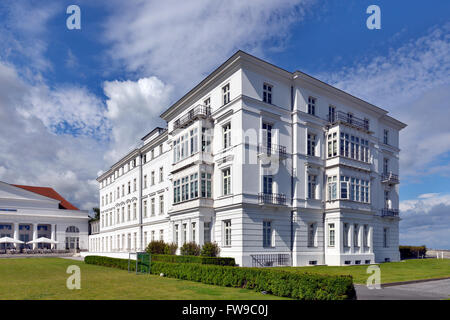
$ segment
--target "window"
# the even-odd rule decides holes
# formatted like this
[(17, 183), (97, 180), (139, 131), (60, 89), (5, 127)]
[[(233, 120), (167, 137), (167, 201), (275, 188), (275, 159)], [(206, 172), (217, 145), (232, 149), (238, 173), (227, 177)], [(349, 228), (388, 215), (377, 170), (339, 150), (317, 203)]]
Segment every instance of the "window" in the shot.
[(159, 209), (159, 214), (162, 215), (164, 214), (164, 195), (160, 195), (159, 198), (159, 205), (160, 211)]
[(223, 148), (225, 149), (230, 147), (231, 145), (231, 123), (228, 123), (224, 125), (222, 129), (223, 129)]
[(160, 167), (159, 170), (159, 182), (163, 182), (164, 178), (163, 173), (163, 167)]
[(159, 240), (162, 241), (164, 240), (164, 230), (162, 229), (160, 229), (159, 236)]
[(389, 131), (386, 129), (384, 129), (384, 135), (383, 140), (384, 144), (389, 144)]
[(125, 207), (122, 207), (121, 210), (121, 219), (122, 223), (125, 222)]
[(143, 179), (144, 189), (147, 188), (147, 175), (144, 175)]
[(131, 192), (131, 183), (129, 180), (128, 184), (128, 188), (127, 191), (128, 189), (128, 194), (132, 193)]
[(151, 198), (151, 216), (155, 216), (155, 198)]
[(188, 176), (181, 178), (181, 200), (184, 201), (189, 200), (189, 178)]
[(348, 247), (350, 246), (349, 243), (349, 227), (348, 223), (344, 223), (343, 238), (343, 243), (344, 247)]
[(307, 138), (307, 155), (315, 156), (316, 139), (316, 135), (308, 133)]
[(143, 211), (144, 218), (147, 218), (147, 200), (144, 200), (143, 203), (143, 210), (144, 212)]
[(390, 209), (390, 194), (389, 190), (385, 190), (384, 193), (384, 197), (385, 209)]
[(223, 180), (222, 187), (223, 195), (227, 195), (231, 194), (231, 179), (230, 168), (225, 168), (227, 169), (222, 170), (222, 182)]
[(328, 158), (337, 156), (338, 141), (337, 140), (337, 133), (335, 132), (331, 133), (333, 134), (328, 134), (327, 139), (328, 152), (327, 153)]
[(129, 204), (127, 207), (127, 221), (130, 221), (131, 217), (131, 207)]
[(315, 115), (315, 111), (316, 99), (312, 97), (309, 97), (308, 100), (308, 114)]
[(136, 167), (136, 159), (133, 159), (132, 162), (132, 166), (133, 168)]
[(273, 246), (272, 239), (272, 222), (270, 221), (263, 221), (263, 247), (271, 247)]
[(182, 233), (183, 231), (182, 236), (183, 236), (182, 241), (184, 245), (187, 241), (187, 225), (186, 223), (182, 225)]
[(272, 104), (272, 88), (274, 87), (268, 84), (264, 83), (263, 88), (263, 101), (267, 103)]
[(143, 163), (145, 164), (147, 161), (146, 154), (144, 154), (143, 157)]
[(368, 225), (364, 225), (363, 230), (363, 245), (364, 247), (368, 247), (368, 237), (369, 229)]
[(162, 155), (163, 153), (163, 144), (159, 145), (159, 155)]
[(211, 105), (211, 101), (209, 97), (203, 101), (203, 105), (207, 108), (209, 108)]
[(267, 152), (269, 155), (271, 151), (272, 133), (272, 125), (268, 123), (263, 123), (262, 126), (262, 145), (267, 148)]
[(230, 102), (230, 84), (226, 84), (223, 88), (222, 86), (223, 105), (225, 105)]
[(154, 185), (155, 183), (155, 173), (153, 170), (151, 173), (151, 185)]
[(224, 234), (224, 238), (223, 240), (224, 246), (231, 246), (231, 220), (224, 220), (223, 223)]
[(206, 128), (202, 128), (202, 152), (211, 152), (211, 140), (210, 129)]
[(211, 242), (211, 223), (209, 222), (204, 222), (204, 243)]
[(211, 198), (211, 174), (202, 172), (201, 175), (201, 197), (206, 198)]
[(194, 154), (197, 153), (198, 149), (198, 130), (199, 129), (195, 128), (191, 130), (190, 131), (190, 154)]
[(102, 206), (106, 205), (105, 204), (104, 200), (104, 196), (102, 196)]
[(192, 231), (191, 236), (191, 240), (192, 242), (196, 242), (196, 223), (194, 222), (192, 222), (191, 227)]
[(329, 122), (335, 122), (336, 118), (336, 107), (331, 105), (329, 107), (328, 114), (328, 118)]
[(383, 172), (385, 175), (388, 174), (389, 164), (389, 160), (388, 158), (384, 158), (383, 161)]
[(359, 247), (359, 225), (357, 224), (354, 225), (354, 231), (353, 229), (354, 235), (353, 234), (354, 245), (355, 247)]
[(133, 191), (136, 192), (137, 190), (137, 182), (136, 177), (133, 181)]
[(347, 114), (347, 122), (350, 124), (352, 124), (353, 120), (353, 114), (349, 112)]
[(344, 179), (341, 177), (340, 187), (341, 191), (341, 199), (348, 199), (348, 186), (349, 182), (344, 180), (345, 181), (341, 181)]
[(175, 224), (175, 229), (174, 234), (175, 232), (174, 236), (175, 244), (178, 244), (179, 242), (179, 228), (178, 223), (176, 226)]
[(308, 247), (315, 247), (316, 245), (315, 239), (316, 237), (316, 224), (314, 223), (309, 223), (308, 226)]
[(308, 198), (311, 199), (315, 199), (316, 197), (316, 180), (317, 176), (313, 175), (308, 175)]
[(135, 202), (133, 205), (133, 220), (136, 220), (137, 218), (137, 206)]
[(154, 149), (152, 149), (151, 152), (151, 158), (153, 161), (154, 157)]
[(125, 194), (125, 185), (122, 185), (122, 198)]
[(120, 198), (120, 187), (117, 187), (117, 198)]
[(330, 175), (327, 179), (328, 185), (328, 199), (329, 201), (336, 200), (337, 198), (337, 176), (333, 176), (331, 178)]
[(383, 247), (386, 248), (388, 247), (388, 228), (384, 228), (383, 231)]
[(263, 178), (263, 193), (266, 194), (272, 194), (273, 192), (273, 176), (271, 175), (264, 175)]
[(334, 247), (335, 245), (335, 225), (334, 223), (330, 223), (329, 225), (328, 223), (329, 239), (328, 238), (330, 247)]

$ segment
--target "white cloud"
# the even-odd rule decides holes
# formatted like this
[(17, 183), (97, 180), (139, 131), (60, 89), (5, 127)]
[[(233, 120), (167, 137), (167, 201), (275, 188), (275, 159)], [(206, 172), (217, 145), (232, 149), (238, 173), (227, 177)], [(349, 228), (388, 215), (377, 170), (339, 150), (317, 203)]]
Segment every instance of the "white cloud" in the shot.
[(408, 127), (401, 132), (401, 172), (403, 176), (415, 176), (430, 173), (440, 156), (450, 152), (450, 127), (447, 122), (450, 117), (450, 23), (430, 30), (427, 34), (396, 49), (392, 49), (388, 56), (378, 56), (367, 62), (362, 62), (331, 75), (321, 74), (320, 78), (344, 90), (390, 111), (393, 116), (406, 123)]
[(302, 19), (306, 9), (314, 0), (293, 0), (271, 1), (261, 0), (245, 1), (237, 0), (219, 1), (200, 0), (181, 2), (176, 0), (143, 2), (145, 1), (113, 1), (109, 3), (113, 13), (106, 25), (106, 38), (112, 45), (110, 54), (113, 61), (123, 63), (128, 70), (145, 76), (155, 75), (167, 82), (180, 86), (182, 90), (196, 82), (220, 62), (225, 61), (236, 49), (242, 49), (262, 56), (266, 49), (271, 49), (264, 46), (269, 40), (277, 42), (281, 47), (287, 38), (291, 23)]
[(162, 111), (166, 109), (171, 99), (173, 90), (172, 86), (165, 84), (156, 77), (151, 77), (147, 78), (142, 78), (137, 81), (108, 81), (104, 83), (104, 91), (107, 98), (107, 108), (106, 117), (111, 124), (113, 145), (109, 151), (105, 154), (105, 159), (111, 163), (111, 161), (116, 161), (137, 144), (142, 137), (156, 126), (164, 126), (164, 122), (159, 117)]

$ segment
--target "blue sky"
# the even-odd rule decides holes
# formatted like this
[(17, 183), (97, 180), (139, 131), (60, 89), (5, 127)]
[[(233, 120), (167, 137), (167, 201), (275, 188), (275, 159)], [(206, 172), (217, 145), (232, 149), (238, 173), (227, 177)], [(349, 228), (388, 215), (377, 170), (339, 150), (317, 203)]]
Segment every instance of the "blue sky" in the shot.
[[(388, 110), (409, 126), (401, 133), (401, 182), (400, 189), (402, 217), (401, 242), (450, 248), (450, 108), (449, 1), (355, 1), (284, 0), (274, 1), (255, 0), (244, 2), (235, 0), (220, 2), (201, 0), (186, 3), (178, 1), (55, 1), (3, 1), (0, 5), (0, 146), (0, 180), (15, 183), (52, 186), (82, 208), (92, 208), (98, 200), (95, 179), (99, 171), (104, 170), (134, 145), (140, 137), (157, 125), (163, 125), (158, 115), (237, 50), (242, 49), (288, 70), (301, 70)], [(66, 7), (75, 3), (81, 8), (81, 30), (67, 30), (66, 25)], [(373, 3), (381, 8), (381, 30), (369, 30), (366, 26), (366, 8)], [(29, 157), (23, 162), (24, 149)]]

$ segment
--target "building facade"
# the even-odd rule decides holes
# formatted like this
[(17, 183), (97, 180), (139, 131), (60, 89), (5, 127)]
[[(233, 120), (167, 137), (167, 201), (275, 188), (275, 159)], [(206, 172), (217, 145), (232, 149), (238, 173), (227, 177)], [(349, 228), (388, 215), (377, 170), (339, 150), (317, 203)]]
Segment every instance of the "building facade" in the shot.
[(332, 265), (359, 264), (399, 260), (398, 242), (399, 236), (399, 191), (398, 182), (399, 132), (406, 125), (388, 115), (387, 111), (366, 102), (301, 72), (289, 72), (239, 50), (230, 58), (161, 115), (168, 128), (156, 128), (144, 137), (140, 146), (128, 154), (96, 179), (100, 182), (100, 232), (90, 237), (89, 243), (91, 252), (122, 252), (143, 250), (148, 242), (160, 239), (178, 244), (193, 241), (201, 245), (209, 241), (218, 242), (222, 256), (231, 256), (242, 266), (327, 264)]
[[(44, 248), (60, 250), (88, 250), (88, 212), (80, 210), (72, 205), (51, 188), (45, 187), (22, 186), (5, 183), (0, 181), (0, 238), (7, 237), (24, 242), (23, 244), (1, 244), (1, 249), (33, 249)], [(53, 244), (36, 243), (28, 244), (26, 243), (40, 238), (46, 238), (58, 242)]]

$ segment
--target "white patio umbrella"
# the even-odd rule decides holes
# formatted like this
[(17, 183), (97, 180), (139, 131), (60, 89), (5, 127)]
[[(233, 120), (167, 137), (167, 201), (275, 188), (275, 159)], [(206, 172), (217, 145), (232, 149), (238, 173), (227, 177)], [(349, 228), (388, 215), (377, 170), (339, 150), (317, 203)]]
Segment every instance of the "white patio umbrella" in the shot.
[(41, 237), (39, 238), (38, 238), (34, 240), (27, 242), (27, 244), (40, 243), (44, 243), (55, 244), (60, 243), (56, 241), (45, 237)]
[(17, 240), (10, 237), (3, 237), (1, 238), (0, 239), (0, 243), (16, 243), (21, 244), (25, 242), (18, 240)]

